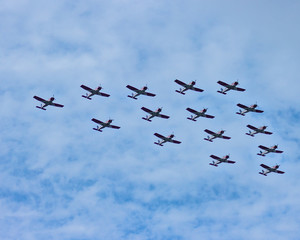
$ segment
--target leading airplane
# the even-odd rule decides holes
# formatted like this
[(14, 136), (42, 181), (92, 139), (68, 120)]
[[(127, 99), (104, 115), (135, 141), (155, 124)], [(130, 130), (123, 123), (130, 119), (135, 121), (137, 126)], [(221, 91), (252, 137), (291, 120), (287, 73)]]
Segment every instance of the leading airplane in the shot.
[(217, 83), (223, 86), (224, 88), (225, 86), (225, 89), (221, 88), (221, 89), (216, 92), (218, 92), (225, 95), (228, 93), (225, 93), (231, 90), (241, 91), (245, 91), (245, 89), (237, 87), (238, 83), (239, 85), (238, 81), (236, 81), (231, 84), (226, 83), (221, 81), (218, 81)]
[(109, 121), (103, 122), (97, 119), (93, 118), (91, 120), (96, 123), (100, 125), (102, 126), (98, 126), (97, 124), (97, 127), (96, 128), (92, 128), (97, 131), (102, 132), (102, 129), (107, 127), (110, 128), (117, 129), (121, 128), (119, 126), (111, 125), (111, 124), (113, 120), (111, 119), (107, 120)]
[(223, 135), (225, 131), (226, 130), (222, 130), (216, 133), (210, 130), (206, 129), (204, 131), (209, 134), (213, 136), (206, 136), (208, 137), (203, 139), (208, 141), (213, 142), (213, 139), (220, 138), (227, 139), (231, 139), (231, 137), (225, 136), (223, 136)]
[(219, 164), (223, 162), (233, 164), (236, 162), (234, 161), (228, 160), (229, 158), (229, 154), (221, 158), (217, 156), (213, 155), (210, 155), (210, 157), (218, 161), (212, 161), (212, 163), (209, 163), (210, 165), (218, 167), (218, 163)]
[(40, 97), (36, 96), (33, 97), (33, 98), (43, 103), (43, 104), (40, 105), (42, 106), (37, 106), (35, 107), (43, 110), (47, 110), (46, 109), (45, 107), (50, 106), (61, 107), (61, 108), (65, 106), (63, 105), (52, 102), (55, 100), (54, 96), (49, 99), (50, 100), (46, 100)]
[(153, 97), (157, 95), (152, 93), (150, 93), (145, 91), (149, 88), (146, 86), (145, 85), (142, 89), (138, 89), (130, 85), (127, 85), (126, 87), (131, 90), (135, 92), (135, 95), (133, 92), (132, 95), (128, 95), (128, 97), (132, 98), (137, 100), (137, 96), (142, 95), (150, 96)]
[(255, 134), (261, 133), (270, 135), (273, 133), (271, 132), (265, 131), (267, 127), (268, 126), (262, 126), (258, 128), (251, 125), (248, 125), (246, 126), (254, 131), (248, 131), (250, 132), (245, 134), (253, 137), (254, 137)]
[(259, 110), (255, 108), (259, 105), (255, 104), (254, 104), (250, 106), (249, 107), (239, 103), (238, 105), (237, 103), (237, 106), (244, 109), (243, 112), (240, 108), (239, 112), (237, 112), (235, 113), (243, 116), (245, 116), (246, 113), (251, 112), (263, 113), (265, 111), (261, 110)]
[(276, 169), (278, 169), (280, 165), (276, 165), (272, 167), (270, 167), (264, 164), (260, 164), (260, 166), (268, 170), (263, 170), (260, 172), (258, 173), (265, 176), (267, 176), (268, 173), (274, 172), (280, 174), (284, 174), (285, 172), (278, 170)]
[(276, 150), (278, 147), (278, 145), (271, 146), (270, 148), (266, 147), (262, 145), (257, 146), (265, 151), (261, 151), (256, 155), (264, 156), (269, 153), (271, 152), (276, 153), (282, 153), (284, 152), (280, 150)]
[(86, 95), (83, 95), (81, 96), (87, 99), (91, 100), (91, 97), (94, 95), (98, 95), (106, 97), (109, 97), (110, 95), (106, 93), (101, 92), (99, 91), (103, 88), (100, 86), (96, 87), (98, 88), (92, 89), (84, 85), (79, 86), (89, 92), (91, 93), (88, 94), (87, 92)]
[(161, 118), (168, 119), (169, 117), (169, 116), (161, 114), (162, 108), (159, 108), (155, 111), (153, 111), (145, 107), (142, 107), (141, 109), (146, 112), (150, 114), (149, 116), (147, 115), (146, 117), (142, 117), (142, 119), (143, 119), (150, 122), (152, 121), (151, 119), (155, 117), (159, 117)]
[(177, 79), (173, 81), (177, 82), (176, 83), (184, 87), (182, 90), (181, 88), (178, 90), (174, 90), (177, 92), (183, 95), (185, 95), (185, 91), (190, 90), (196, 91), (198, 92), (202, 92), (205, 90), (198, 88), (194, 87), (194, 86), (196, 83), (196, 81), (192, 81), (190, 84), (187, 84)]
[(173, 137), (176, 135), (172, 134), (167, 137), (164, 136), (157, 133), (154, 134), (154, 135), (159, 138), (163, 140), (161, 141), (159, 140), (156, 142), (153, 143), (156, 144), (160, 146), (163, 146), (164, 143), (169, 142), (177, 144), (179, 144), (182, 142), (175, 140), (173, 140)]
[(191, 117), (187, 117), (187, 119), (194, 121), (196, 121), (197, 118), (200, 117), (210, 118), (211, 119), (215, 117), (215, 116), (210, 115), (206, 114), (207, 110), (207, 108), (202, 109), (204, 110), (198, 111), (197, 111), (191, 108), (186, 108), (186, 110), (196, 115), (191, 115)]

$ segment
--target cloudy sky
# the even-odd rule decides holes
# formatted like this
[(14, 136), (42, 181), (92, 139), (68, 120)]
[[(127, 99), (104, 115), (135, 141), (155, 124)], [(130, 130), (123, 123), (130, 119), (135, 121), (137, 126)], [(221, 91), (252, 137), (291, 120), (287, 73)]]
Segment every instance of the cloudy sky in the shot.
[[(300, 60), (299, 1), (217, 1), (150, 1), (125, 0), (107, 1), (75, 1), (3, 0), (0, 5), (0, 117), (0, 238), (10, 240), (52, 239), (75, 240), (110, 239), (146, 240), (154, 239), (299, 239), (300, 227), (299, 149), (300, 145), (300, 126), (299, 68)], [(144, 106), (151, 109), (163, 107), (163, 113), (171, 116), (169, 120), (155, 119), (150, 123), (141, 119), (145, 114), (140, 108)], [(94, 88), (101, 84), (103, 91), (110, 94), (109, 98), (95, 96), (92, 101), (82, 98), (81, 83)], [(180, 87), (174, 82), (176, 78), (188, 83), (197, 79), (197, 87), (204, 89), (204, 93), (188, 92), (183, 96), (174, 91)], [(40, 103), (33, 99), (34, 94), (47, 99), (54, 95), (57, 102), (65, 105), (63, 109), (50, 107), (45, 112), (34, 107)], [(218, 93), (218, 79), (230, 83), (238, 79), (245, 92), (229, 92), (226, 96)], [(141, 96), (137, 101), (127, 97), (131, 92), (126, 87), (127, 83), (139, 88), (147, 84), (149, 91), (157, 94), (155, 98)], [(186, 111), (187, 107), (199, 110), (206, 106), (215, 119), (198, 119), (196, 123), (186, 119), (190, 114)], [(114, 119), (114, 124), (122, 127), (118, 130), (106, 129), (101, 133), (92, 130), (96, 125), (91, 118), (103, 120)], [(264, 114), (250, 113), (243, 117), (236, 114), (238, 102), (247, 105), (257, 103)], [(216, 131), (224, 129), (231, 140), (218, 139), (211, 143), (203, 140), (206, 128)], [(182, 144), (165, 144), (164, 148), (155, 145), (155, 132), (165, 135), (173, 134)], [(258, 127), (266, 124), (273, 135), (258, 135), (253, 138), (246, 135), (248, 123)], [(261, 162), (271, 166), (278, 164), (285, 175), (270, 174), (266, 177), (258, 174)], [(278, 144), (284, 154), (270, 154), (265, 157), (257, 156), (259, 144), (267, 146)], [(222, 164), (217, 168), (209, 165), (211, 154), (222, 156), (229, 154), (236, 164)]]

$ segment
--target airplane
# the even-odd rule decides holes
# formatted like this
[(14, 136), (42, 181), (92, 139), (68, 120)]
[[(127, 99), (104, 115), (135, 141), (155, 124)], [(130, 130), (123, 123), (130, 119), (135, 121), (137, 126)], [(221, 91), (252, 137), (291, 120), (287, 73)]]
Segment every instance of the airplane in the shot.
[(46, 110), (45, 106), (46, 108), (48, 105), (57, 107), (61, 107), (61, 108), (65, 106), (63, 105), (52, 102), (55, 100), (54, 96), (52, 97), (48, 100), (46, 100), (40, 97), (36, 96), (33, 97), (33, 98), (43, 103), (43, 104), (40, 105), (42, 106), (37, 106), (35, 107), (43, 110)]
[(221, 88), (221, 89), (216, 92), (218, 92), (222, 94), (226, 95), (226, 92), (230, 90), (243, 91), (245, 91), (245, 89), (237, 87), (238, 83), (239, 85), (238, 81), (236, 81), (231, 84), (226, 83), (221, 81), (218, 81), (217, 83), (225, 87), (225, 89)]
[(179, 144), (182, 142), (175, 140), (173, 140), (173, 137), (176, 135), (172, 134), (167, 137), (161, 135), (157, 133), (153, 134), (157, 137), (162, 139), (162, 141), (159, 140), (156, 142), (153, 143), (156, 144), (160, 146), (163, 146), (164, 143), (169, 142), (177, 144)]
[(177, 79), (173, 81), (177, 82), (176, 83), (184, 87), (184, 89), (174, 90), (177, 92), (183, 95), (185, 95), (185, 93), (184, 92), (188, 90), (193, 90), (198, 92), (202, 92), (205, 90), (198, 88), (194, 87), (194, 86), (196, 83), (196, 81), (193, 81), (189, 84), (187, 84)]
[(268, 173), (274, 172), (280, 174), (284, 174), (285, 172), (277, 170), (278, 169), (280, 165), (276, 165), (272, 167), (270, 167), (264, 164), (260, 164), (260, 166), (268, 170), (263, 171), (265, 170), (263, 170), (260, 172), (258, 173), (265, 176), (267, 176)]
[(278, 153), (282, 153), (284, 152), (280, 150), (276, 150), (278, 147), (278, 145), (275, 145), (269, 148), (261, 145), (258, 146), (258, 147), (266, 151), (261, 151), (256, 155), (264, 156), (269, 153), (271, 152)]
[(187, 117), (187, 119), (194, 121), (196, 121), (196, 118), (200, 117), (211, 118), (211, 119), (215, 117), (215, 116), (204, 114), (207, 112), (207, 108), (202, 109), (204, 110), (199, 111), (199, 112), (195, 110), (190, 108), (186, 108), (186, 110), (196, 115), (191, 115), (191, 117)]
[(268, 127), (266, 126), (262, 126), (258, 128), (251, 125), (248, 125), (246, 126), (254, 131), (250, 131), (249, 129), (249, 133), (246, 133), (246, 135), (248, 135), (254, 137), (255, 134), (261, 133), (270, 135), (273, 133), (271, 132), (270, 132), (264, 130)]
[(98, 88), (92, 89), (84, 85), (79, 86), (89, 92), (91, 93), (88, 94), (87, 92), (86, 95), (83, 95), (81, 96), (87, 99), (91, 100), (91, 97), (94, 95), (98, 95), (106, 97), (107, 97), (111, 96), (109, 94), (100, 92), (100, 90), (103, 88), (100, 86), (96, 87)]
[(226, 130), (222, 130), (216, 133), (207, 129), (204, 130), (204, 131), (209, 134), (213, 136), (206, 136), (208, 137), (203, 139), (211, 142), (213, 142), (212, 140), (216, 138), (231, 139), (231, 137), (225, 136), (223, 136), (223, 135), (225, 131)]
[(141, 109), (146, 112), (150, 114), (150, 116), (146, 115), (148, 116), (141, 118), (143, 119), (150, 122), (152, 121), (151, 118), (156, 117), (165, 118), (163, 119), (168, 119), (169, 117), (169, 116), (161, 114), (160, 113), (162, 110), (162, 108), (159, 108), (155, 111), (153, 111), (145, 107), (142, 107)]
[(209, 163), (210, 165), (218, 167), (218, 163), (219, 164), (223, 162), (233, 164), (235, 163), (235, 161), (227, 160), (229, 159), (229, 155), (230, 154), (226, 155), (221, 158), (217, 156), (213, 155), (210, 155), (210, 157), (218, 161), (214, 162), (216, 161), (212, 161), (212, 163)]
[(246, 113), (251, 112), (263, 113), (265, 111), (256, 109), (255, 108), (259, 105), (255, 104), (254, 104), (250, 106), (249, 107), (239, 103), (238, 105), (237, 103), (237, 106), (244, 109), (243, 112), (240, 108), (239, 112), (237, 112), (235, 113), (243, 116), (245, 116)]
[(150, 96), (153, 97), (157, 95), (152, 93), (147, 92), (145, 91), (149, 88), (146, 86), (145, 85), (142, 89), (138, 89), (130, 85), (127, 85), (126, 87), (131, 90), (137, 93), (134, 94), (133, 92), (132, 95), (128, 95), (128, 97), (135, 99), (137, 99), (137, 96), (142, 95)]
[(120, 128), (119, 126), (111, 125), (111, 122), (114, 120), (110, 119), (108, 121), (104, 122), (101, 121), (97, 119), (93, 118), (91, 120), (96, 123), (101, 125), (99, 128), (98, 124), (96, 128), (92, 128), (97, 131), (102, 132), (102, 129), (106, 127), (115, 129), (119, 129)]

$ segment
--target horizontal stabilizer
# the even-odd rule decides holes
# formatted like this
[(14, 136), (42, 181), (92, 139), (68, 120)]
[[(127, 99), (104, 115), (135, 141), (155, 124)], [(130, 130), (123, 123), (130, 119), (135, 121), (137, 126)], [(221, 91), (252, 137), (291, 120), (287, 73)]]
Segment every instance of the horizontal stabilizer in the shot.
[(35, 107), (41, 109), (43, 110), (47, 110), (45, 108), (38, 106)]
[(226, 95), (227, 93), (219, 90), (216, 92)]
[(83, 95), (81, 96), (87, 99), (91, 100), (93, 98), (91, 98), (87, 96)]
[(151, 122), (153, 121), (147, 118), (143, 117), (141, 118), (147, 121)]
[(183, 95), (185, 95), (185, 93), (178, 90), (174, 90), (177, 92)]
[(129, 95), (128, 96), (128, 97), (133, 99), (137, 100), (137, 98), (133, 96)]

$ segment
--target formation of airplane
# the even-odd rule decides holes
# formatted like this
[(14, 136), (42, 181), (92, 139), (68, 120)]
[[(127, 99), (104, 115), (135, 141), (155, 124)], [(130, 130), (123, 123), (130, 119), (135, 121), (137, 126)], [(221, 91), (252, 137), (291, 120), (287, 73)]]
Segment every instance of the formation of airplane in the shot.
[(231, 90), (241, 91), (245, 91), (245, 89), (237, 87), (238, 83), (239, 85), (238, 81), (236, 81), (231, 84), (226, 83), (222, 81), (218, 81), (217, 83), (223, 86), (224, 88), (225, 86), (225, 89), (221, 88), (221, 89), (216, 92), (218, 92), (225, 95), (228, 93), (225, 93)]
[(204, 90), (193, 86), (196, 84), (196, 81), (193, 81), (189, 84), (187, 84), (177, 79), (176, 78), (175, 82), (185, 88), (182, 89), (181, 87), (179, 90), (174, 90), (177, 92), (183, 95), (185, 95), (185, 91), (190, 90), (196, 91), (199, 92), (203, 92)]
[(280, 174), (284, 174), (285, 172), (278, 170), (276, 169), (278, 169), (280, 165), (276, 165), (272, 167), (270, 167), (264, 164), (259, 165), (267, 170), (263, 170), (260, 172), (258, 173), (265, 176), (267, 176), (267, 174), (272, 172)]
[(256, 155), (264, 156), (269, 153), (273, 152), (274, 153), (282, 153), (284, 152), (280, 150), (276, 150), (278, 147), (278, 145), (276, 145), (269, 147), (269, 148), (262, 145), (257, 146), (265, 151), (261, 151)]
[(267, 127), (268, 126), (262, 126), (258, 128), (251, 125), (248, 125), (246, 126), (254, 131), (248, 131), (250, 132), (245, 134), (253, 137), (254, 137), (255, 134), (261, 133), (269, 135), (273, 134), (271, 133), (273, 132), (265, 131)]
[(223, 162), (226, 163), (234, 164), (236, 162), (234, 161), (228, 160), (230, 156), (228, 155), (226, 155), (221, 158), (217, 156), (213, 155), (211, 155), (209, 156), (217, 161), (212, 161), (212, 163), (209, 163), (210, 165), (218, 167), (218, 164), (223, 163)]
[(213, 139), (220, 138), (225, 139), (229, 140), (227, 139), (231, 139), (231, 137), (225, 136), (223, 135), (225, 131), (226, 130), (222, 130), (216, 133), (210, 130), (207, 129), (203, 130), (207, 133), (211, 135), (212, 136), (206, 136), (208, 137), (203, 139), (211, 142), (213, 142)]
[(238, 103), (240, 104), (237, 104), (237, 106), (244, 109), (243, 112), (240, 108), (239, 112), (237, 112), (235, 113), (243, 116), (245, 116), (246, 113), (251, 112), (263, 113), (265, 111), (261, 110), (259, 110), (255, 108), (259, 105), (255, 104), (254, 104), (250, 106), (246, 106), (242, 104)]
[[(109, 97), (110, 95), (101, 91), (103, 87), (99, 86), (94, 89), (82, 84), (80, 87), (89, 92), (81, 97), (91, 100), (93, 95), (97, 95), (105, 97)], [(171, 118), (168, 115), (161, 114), (162, 108), (159, 108), (154, 111), (144, 107), (140, 108), (149, 114), (141, 118), (150, 122), (152, 118), (157, 117), (165, 119)], [(205, 90), (195, 87), (196, 81), (193, 81), (188, 84), (176, 79), (175, 82), (184, 88), (175, 91), (183, 95), (185, 95), (186, 90), (192, 90), (198, 92), (202, 92)], [(185, 109), (194, 115), (186, 118), (195, 122), (197, 118), (202, 117), (212, 119), (216, 116), (206, 114), (208, 109), (204, 108), (200, 111), (190, 108)], [(226, 88), (216, 91), (222, 94), (226, 95), (228, 91), (233, 90), (242, 92), (246, 89), (236, 87), (240, 84), (236, 81), (230, 84), (220, 81), (216, 82)], [(43, 104), (35, 107), (46, 111), (47, 106), (63, 107), (65, 106), (54, 102), (55, 98), (53, 97), (47, 100), (37, 96), (32, 97)], [(103, 122), (95, 118), (90, 119), (97, 124), (97, 127), (92, 129), (97, 131), (102, 132), (104, 128), (120, 129), (120, 127), (112, 124), (112, 119)], [(153, 97), (157, 95), (147, 92), (148, 86), (138, 89), (130, 85), (125, 86), (134, 92), (133, 94), (127, 96), (136, 100), (139, 95), (144, 95)], [(160, 139), (154, 144), (161, 146), (168, 142), (178, 144), (182, 143), (179, 141), (174, 139), (174, 133), (168, 136), (164, 136), (158, 133), (153, 134)], [(246, 106), (240, 103), (236, 105), (243, 109), (236, 113), (240, 115), (245, 116), (246, 113), (251, 112), (263, 113), (265, 111), (257, 109), (257, 103), (250, 106)], [(260, 133), (270, 135), (273, 133), (266, 130), (267, 126), (256, 127), (249, 124), (247, 126), (250, 130), (245, 134), (254, 137), (254, 135)], [(210, 135), (203, 139), (212, 142), (215, 138), (232, 139), (229, 137), (223, 135), (225, 131), (223, 130), (216, 132), (207, 129), (203, 130)], [(233, 164), (236, 162), (229, 160), (229, 154), (222, 157), (212, 155), (209, 156), (215, 160), (208, 164), (216, 167), (223, 162)], [(267, 147), (260, 145), (258, 147), (262, 150), (256, 155), (264, 156), (270, 152), (279, 153), (283, 153), (283, 151), (277, 149), (278, 145)], [(278, 170), (279, 165), (277, 165), (270, 167), (264, 164), (259, 165), (264, 168), (259, 174), (266, 176), (271, 172), (282, 174), (285, 172)]]
[(199, 117), (211, 118), (210, 119), (214, 118), (214, 116), (206, 114), (207, 110), (209, 109), (205, 108), (202, 110), (201, 111), (197, 111), (191, 108), (186, 108), (186, 110), (194, 114), (195, 115), (191, 115), (191, 117), (187, 117), (187, 119), (194, 121), (197, 121), (195, 120)]
[(97, 131), (102, 132), (102, 129), (107, 127), (108, 128), (118, 129), (121, 127), (117, 126), (111, 124), (113, 120), (111, 119), (107, 120), (109, 121), (103, 122), (97, 119), (93, 118), (91, 120), (96, 123), (99, 124), (96, 128), (92, 128)]
[(56, 99), (53, 97), (52, 97), (48, 100), (46, 100), (40, 97), (36, 96), (33, 97), (33, 98), (41, 102), (42, 102), (41, 106), (37, 106), (35, 107), (43, 110), (46, 110), (46, 107), (49, 106), (61, 107), (61, 108), (65, 106), (63, 105), (52, 102)]
[(166, 137), (160, 134), (156, 133), (154, 133), (155, 136), (163, 140), (159, 140), (156, 142), (153, 143), (156, 144), (160, 146), (163, 146), (164, 143), (169, 142), (177, 144), (179, 144), (182, 142), (173, 139), (173, 137), (176, 135), (172, 134)]
[(142, 117), (142, 119), (143, 119), (150, 122), (152, 121), (151, 119), (155, 117), (159, 117), (161, 118), (168, 119), (169, 117), (169, 116), (161, 114), (160, 112), (162, 111), (162, 108), (159, 108), (155, 111), (153, 111), (145, 107), (142, 107), (141, 109), (146, 112), (150, 114), (150, 115), (145, 116), (147, 117)]
[(131, 90), (135, 92), (136, 93), (132, 93), (132, 95), (128, 95), (128, 97), (132, 98), (137, 100), (137, 96), (142, 95), (150, 96), (152, 97), (156, 96), (155, 94), (147, 92), (145, 91), (149, 88), (146, 86), (145, 85), (142, 89), (138, 89), (130, 85), (127, 85), (126, 87)]
[(84, 85), (81, 85), (80, 87), (89, 92), (91, 93), (88, 94), (87, 92), (86, 95), (83, 95), (81, 96), (87, 99), (91, 100), (91, 97), (94, 95), (99, 95), (105, 97), (109, 97), (110, 95), (106, 93), (101, 92), (99, 91), (103, 88), (100, 86), (96, 87), (98, 88), (92, 89)]

